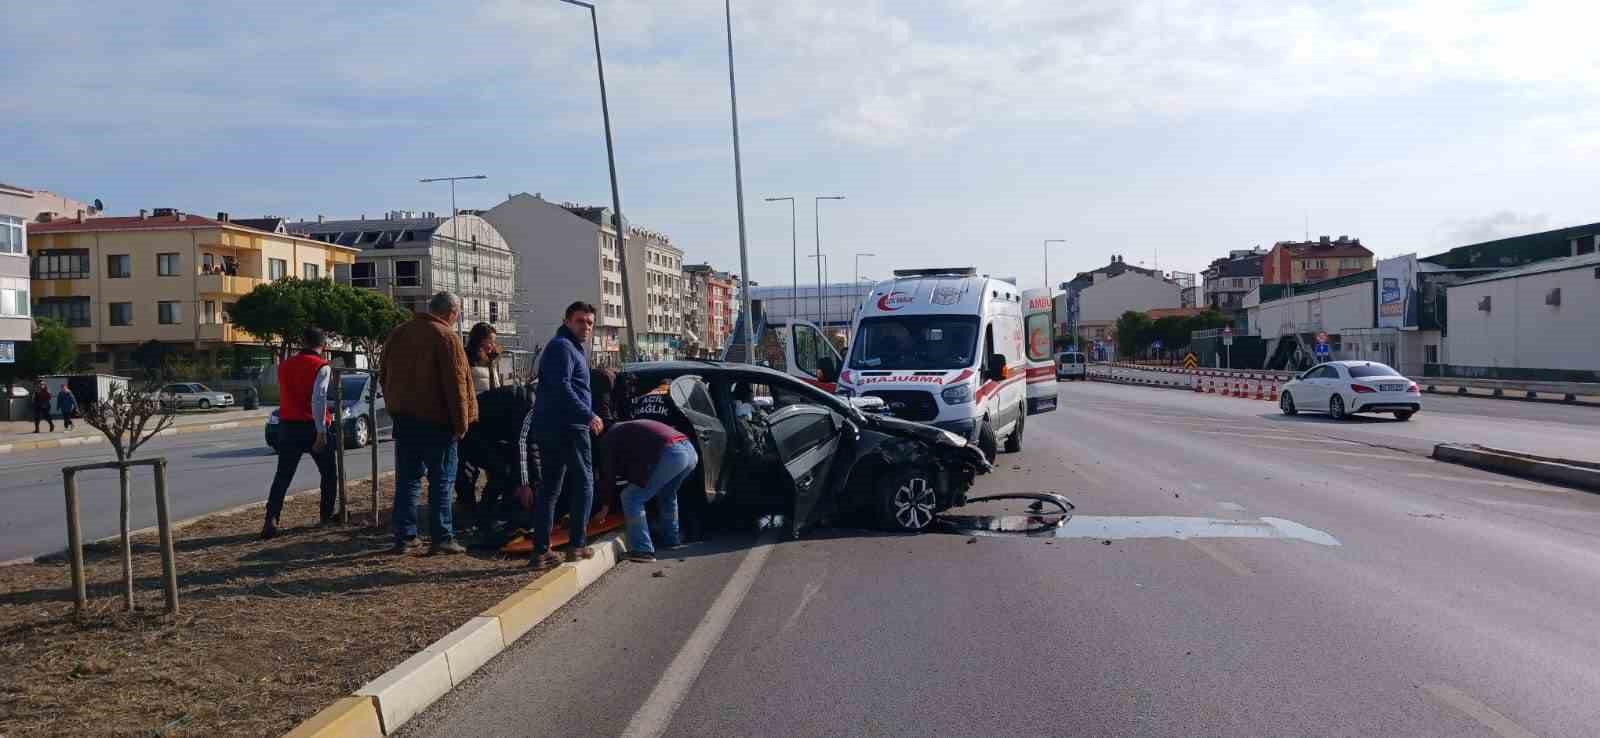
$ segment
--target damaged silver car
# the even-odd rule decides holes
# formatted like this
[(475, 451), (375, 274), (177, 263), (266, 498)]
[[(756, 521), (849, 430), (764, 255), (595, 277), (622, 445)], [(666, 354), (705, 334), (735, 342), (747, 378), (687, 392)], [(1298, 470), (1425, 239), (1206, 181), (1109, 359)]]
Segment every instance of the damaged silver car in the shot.
[[(637, 393), (632, 417), (652, 416), (678, 426), (694, 442), (702, 463), (678, 494), (688, 510), (701, 507), (783, 517), (785, 530), (791, 537), (816, 524), (865, 518), (888, 530), (914, 532), (927, 529), (941, 511), (963, 504), (976, 476), (992, 469), (984, 455), (961, 436), (927, 425), (862, 411), (844, 399), (782, 373), (757, 366), (719, 362), (682, 361), (632, 364), (621, 373), (622, 384)], [(639, 399), (656, 399), (652, 409), (640, 412)]]

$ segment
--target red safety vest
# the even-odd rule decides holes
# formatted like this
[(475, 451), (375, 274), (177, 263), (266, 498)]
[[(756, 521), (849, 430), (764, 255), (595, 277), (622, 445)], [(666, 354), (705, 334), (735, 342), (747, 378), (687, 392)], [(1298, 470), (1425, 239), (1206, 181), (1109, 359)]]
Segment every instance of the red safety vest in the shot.
[(317, 373), (329, 363), (319, 356), (309, 353), (300, 353), (280, 363), (278, 370), (278, 380), (280, 391), (279, 418), (285, 422), (312, 422), (312, 390)]

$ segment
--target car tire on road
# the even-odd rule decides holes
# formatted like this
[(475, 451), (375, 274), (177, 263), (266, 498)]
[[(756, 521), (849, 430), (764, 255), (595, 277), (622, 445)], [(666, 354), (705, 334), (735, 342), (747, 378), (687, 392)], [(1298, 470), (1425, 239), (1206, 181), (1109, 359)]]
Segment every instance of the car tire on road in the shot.
[(1335, 394), (1330, 401), (1329, 408), (1329, 414), (1330, 418), (1336, 421), (1343, 421), (1348, 417), (1343, 399), (1340, 395)]
[(355, 420), (353, 431), (348, 436), (346, 440), (346, 448), (353, 449), (357, 449), (365, 447), (371, 441), (371, 429), (366, 417), (360, 417)]
[(1015, 426), (1012, 432), (1007, 438), (1004, 445), (1004, 451), (1008, 453), (1017, 453), (1021, 451), (1026, 414), (1026, 406), (1020, 408), (1020, 413)]
[(1288, 392), (1283, 392), (1280, 396), (1280, 409), (1283, 415), (1288, 416), (1297, 416), (1298, 410), (1293, 400), (1292, 395)]
[(201, 410), (208, 410), (211, 406), (211, 402), (205, 398), (201, 398), (197, 404), (197, 408)]
[(991, 464), (996, 460), (999, 448), (997, 437), (987, 418), (981, 421), (977, 442), (979, 449)]
[(879, 523), (885, 530), (908, 533), (922, 532), (931, 526), (935, 515), (937, 496), (933, 481), (934, 477), (928, 469), (912, 467), (895, 471), (883, 477), (879, 483), (878, 507)]
[(1416, 411), (1408, 410), (1397, 411), (1393, 414), (1397, 420), (1403, 422), (1409, 421), (1414, 415)]

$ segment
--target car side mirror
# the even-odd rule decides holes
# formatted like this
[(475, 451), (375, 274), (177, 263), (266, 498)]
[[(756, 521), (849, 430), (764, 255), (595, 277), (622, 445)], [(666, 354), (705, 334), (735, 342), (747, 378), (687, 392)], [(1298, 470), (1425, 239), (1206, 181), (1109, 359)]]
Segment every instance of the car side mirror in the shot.
[(996, 353), (989, 356), (988, 365), (987, 378), (993, 380), (1002, 380), (1006, 378), (1007, 372), (1007, 362), (1004, 355)]

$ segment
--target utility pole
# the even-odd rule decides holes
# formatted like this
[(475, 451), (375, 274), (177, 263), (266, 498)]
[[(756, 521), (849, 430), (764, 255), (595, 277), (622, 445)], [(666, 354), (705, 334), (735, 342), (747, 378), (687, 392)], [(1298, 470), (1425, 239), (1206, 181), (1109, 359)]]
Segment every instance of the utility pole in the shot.
[(754, 317), (751, 307), (750, 288), (751, 284), (748, 257), (742, 187), (742, 176), (734, 67), (733, 44), (731, 25), (731, 0), (725, 0), (725, 13), (727, 40), (732, 136), (735, 169), (737, 210), (741, 267), (743, 286), (741, 297), (747, 343), (745, 355), (748, 363), (754, 364), (756, 351)]
[(458, 228), (456, 200), (456, 180), (481, 180), (486, 179), (486, 175), (474, 175), (427, 178), (419, 179), (420, 183), (430, 183), (444, 181), (450, 182), (452, 208), (451, 223), (451, 239), (453, 250), (453, 270), (455, 274), (455, 293), (457, 298), (462, 304), (458, 314), (457, 331), (465, 334), (464, 327), (466, 308), (466, 302), (461, 290), (462, 286), (460, 263), (460, 244), (458, 236)]

